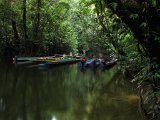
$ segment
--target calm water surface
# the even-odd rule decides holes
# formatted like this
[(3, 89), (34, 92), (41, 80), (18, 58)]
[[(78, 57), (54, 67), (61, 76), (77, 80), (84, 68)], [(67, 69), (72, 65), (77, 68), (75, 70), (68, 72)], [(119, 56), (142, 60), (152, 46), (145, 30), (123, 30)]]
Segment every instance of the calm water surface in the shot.
[(54, 67), (46, 70), (39, 69), (35, 66), (16, 66), (1, 64), (0, 67), (0, 120), (143, 120), (138, 110), (138, 97), (132, 86), (129, 82), (124, 81), (119, 72), (116, 66), (110, 69), (105, 71), (97, 70), (90, 70), (90, 69), (83, 71), (80, 70), (77, 64)]

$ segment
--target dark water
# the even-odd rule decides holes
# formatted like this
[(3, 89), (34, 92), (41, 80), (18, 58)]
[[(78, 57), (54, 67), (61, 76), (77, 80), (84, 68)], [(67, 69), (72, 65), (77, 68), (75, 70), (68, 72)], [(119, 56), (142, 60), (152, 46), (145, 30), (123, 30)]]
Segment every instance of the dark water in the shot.
[(80, 71), (76, 64), (73, 65), (61, 66), (45, 70), (40, 70), (34, 66), (18, 67), (2, 65), (1, 63), (0, 72), (0, 120), (142, 120), (141, 115), (138, 110), (138, 97), (133, 89), (133, 87), (129, 82), (125, 82), (120, 75), (116, 66), (109, 70), (103, 72), (100, 70), (92, 70)]

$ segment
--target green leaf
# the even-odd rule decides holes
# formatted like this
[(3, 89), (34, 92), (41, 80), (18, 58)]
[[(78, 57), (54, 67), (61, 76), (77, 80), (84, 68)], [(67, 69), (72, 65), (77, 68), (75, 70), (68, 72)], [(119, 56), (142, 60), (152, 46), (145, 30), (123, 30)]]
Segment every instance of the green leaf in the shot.
[(155, 7), (156, 5), (156, 0), (153, 0), (151, 1), (153, 6)]
[(140, 27), (147, 27), (147, 23), (146, 22), (142, 22), (140, 25)]
[(129, 17), (132, 19), (136, 19), (140, 16), (137, 14), (131, 14)]
[(113, 10), (116, 10), (118, 5), (118, 3), (114, 2), (113, 1), (110, 5), (112, 6)]

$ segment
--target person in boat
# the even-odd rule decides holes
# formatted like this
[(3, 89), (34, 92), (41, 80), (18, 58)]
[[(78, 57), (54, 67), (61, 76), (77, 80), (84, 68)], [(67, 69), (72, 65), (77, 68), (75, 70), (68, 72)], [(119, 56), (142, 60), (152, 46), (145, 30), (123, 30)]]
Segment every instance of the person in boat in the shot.
[(97, 59), (95, 55), (93, 55), (93, 66), (95, 69), (96, 65)]
[(87, 60), (86, 56), (85, 58), (84, 56), (81, 61), (82, 69), (84, 67), (85, 63)]
[(104, 58), (101, 62), (104, 66), (105, 65), (106, 61)]
[(109, 59), (111, 58), (105, 58), (107, 59), (103, 59), (102, 58), (101, 63), (104, 65), (111, 60)]

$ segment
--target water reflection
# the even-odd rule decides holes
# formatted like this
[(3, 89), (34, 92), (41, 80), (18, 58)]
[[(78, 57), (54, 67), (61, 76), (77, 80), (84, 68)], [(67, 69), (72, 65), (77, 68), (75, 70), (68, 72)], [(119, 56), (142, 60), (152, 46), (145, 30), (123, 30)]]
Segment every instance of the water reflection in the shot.
[(1, 74), (0, 75), (0, 120), (129, 120), (142, 120), (137, 112), (137, 104), (138, 98), (131, 101), (131, 98), (134, 98), (134, 93), (130, 84), (125, 82), (121, 77), (116, 67), (106, 71), (96, 70), (89, 70), (81, 71), (76, 64), (75, 65), (71, 65), (55, 67), (51, 69), (40, 70), (34, 66), (33, 68), (27, 67), (21, 67), (7, 66), (1, 65), (0, 70)]
[(53, 116), (51, 120), (57, 120), (56, 117)]

